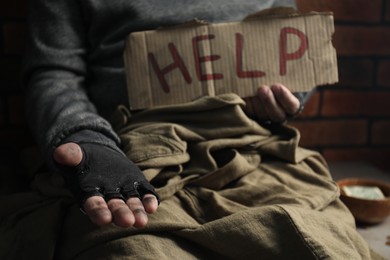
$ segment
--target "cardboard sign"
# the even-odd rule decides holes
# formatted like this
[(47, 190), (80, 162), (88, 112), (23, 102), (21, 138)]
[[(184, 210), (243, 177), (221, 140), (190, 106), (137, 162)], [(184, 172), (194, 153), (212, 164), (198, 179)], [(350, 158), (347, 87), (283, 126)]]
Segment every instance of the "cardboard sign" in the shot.
[(338, 79), (336, 53), (331, 41), (334, 30), (333, 16), (329, 13), (287, 14), (270, 15), (253, 15), (242, 21), (229, 23), (209, 24), (199, 21), (191, 24), (170, 28), (131, 33), (126, 41), (124, 57), (130, 105), (130, 109), (141, 109), (164, 105), (184, 103), (206, 95), (212, 96), (232, 92), (244, 97), (256, 95), (258, 86), (276, 83), (282, 83), (294, 92), (301, 92), (308, 91), (319, 85), (336, 83)]

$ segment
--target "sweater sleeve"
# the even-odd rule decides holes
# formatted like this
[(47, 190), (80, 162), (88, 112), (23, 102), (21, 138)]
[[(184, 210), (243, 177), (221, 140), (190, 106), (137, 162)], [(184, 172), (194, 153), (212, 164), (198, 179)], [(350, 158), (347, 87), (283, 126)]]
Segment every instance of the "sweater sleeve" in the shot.
[(86, 142), (101, 143), (117, 149), (120, 141), (108, 121), (98, 115), (95, 107), (90, 101), (87, 95), (86, 85), (88, 81), (87, 55), (88, 51), (87, 27), (79, 1), (75, 0), (32, 0), (30, 3), (29, 24), (23, 74), (23, 79), (26, 97), (27, 118), (33, 134), (49, 164), (52, 164), (52, 151), (68, 137), (78, 132), (91, 133), (82, 135)]

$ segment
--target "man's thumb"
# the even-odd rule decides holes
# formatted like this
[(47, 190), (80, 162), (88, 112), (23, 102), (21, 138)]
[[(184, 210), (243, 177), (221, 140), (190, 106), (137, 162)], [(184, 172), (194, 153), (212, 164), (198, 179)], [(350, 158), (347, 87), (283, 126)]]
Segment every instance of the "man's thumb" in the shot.
[(74, 167), (72, 166), (76, 166), (81, 162), (83, 155), (82, 151), (79, 145), (75, 143), (66, 143), (59, 146), (54, 150), (53, 155), (54, 160), (58, 163), (62, 165)]

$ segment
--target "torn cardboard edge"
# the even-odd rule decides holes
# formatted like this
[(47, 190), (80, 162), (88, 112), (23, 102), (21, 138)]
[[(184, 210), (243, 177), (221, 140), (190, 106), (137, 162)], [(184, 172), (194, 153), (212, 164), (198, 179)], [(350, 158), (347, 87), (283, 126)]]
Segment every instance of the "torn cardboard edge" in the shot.
[(297, 16), (301, 16), (320, 15), (333, 15), (333, 12), (318, 12), (314, 11), (303, 13), (298, 11), (298, 10), (291, 7), (274, 7), (276, 8), (271, 8), (262, 10), (249, 15), (242, 20), (245, 21), (252, 19), (263, 19), (261, 18), (268, 19), (289, 18)]
[(258, 86), (279, 83), (286, 85), (292, 92), (307, 92), (320, 85), (332, 84), (338, 81), (336, 52), (331, 41), (334, 30), (333, 17), (331, 13), (321, 13), (313, 12), (301, 14), (290, 8), (275, 8), (253, 14), (238, 22), (218, 23), (209, 23), (198, 20), (172, 27), (132, 33), (126, 40), (124, 56), (129, 98), (130, 109), (140, 109), (188, 102), (205, 95), (212, 96), (232, 92), (244, 97), (256, 95)]

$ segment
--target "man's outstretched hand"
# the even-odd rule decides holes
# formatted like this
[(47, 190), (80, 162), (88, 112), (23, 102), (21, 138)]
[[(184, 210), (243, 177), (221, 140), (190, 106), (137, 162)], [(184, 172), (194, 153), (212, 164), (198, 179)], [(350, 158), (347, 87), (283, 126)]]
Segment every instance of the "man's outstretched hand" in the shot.
[(258, 88), (258, 96), (252, 97), (244, 98), (246, 105), (244, 109), (247, 115), (257, 120), (262, 121), (269, 121), (277, 123), (282, 123), (289, 117), (297, 115), (302, 109), (300, 102), (291, 92), (288, 88), (283, 85), (279, 84), (275, 84), (270, 86), (262, 86)]
[[(133, 187), (135, 187), (135, 192), (138, 193), (137, 188), (139, 182), (134, 182), (132, 176), (134, 172), (113, 172), (109, 172), (110, 167), (100, 167), (105, 160), (110, 160), (109, 165), (121, 164), (122, 158), (117, 156), (124, 156), (110, 149), (112, 151), (119, 154), (111, 158), (104, 158), (109, 148), (105, 148), (104, 152), (94, 156), (94, 148), (100, 146), (86, 148), (82, 149), (77, 143), (65, 143), (56, 148), (53, 155), (55, 161), (59, 164), (75, 170), (88, 159), (90, 164), (95, 158), (102, 162), (98, 166), (98, 171), (102, 170), (108, 172), (101, 172), (97, 182), (93, 165), (88, 165), (76, 173), (68, 173), (67, 171), (63, 174), (73, 174), (77, 175), (72, 178), (72, 182), (76, 182), (79, 190), (76, 193), (84, 198), (77, 198), (85, 200), (82, 207), (92, 222), (99, 226), (103, 226), (108, 224), (113, 223), (121, 227), (144, 227), (148, 221), (147, 213), (152, 213), (156, 212), (159, 203), (155, 195), (148, 192), (148, 189), (142, 186), (141, 198), (134, 196), (134, 191)], [(111, 189), (113, 184), (109, 183), (115, 178), (115, 185), (119, 183), (122, 185), (121, 192), (124, 196), (119, 193), (119, 189)], [(141, 180), (140, 183), (143, 183), (143, 176), (136, 176), (136, 180)], [(87, 174), (85, 179), (79, 180), (78, 176)], [(142, 174), (141, 170), (135, 171), (136, 175)], [(119, 162), (115, 162), (115, 158), (119, 158)], [(105, 182), (109, 182), (104, 190)], [(124, 169), (119, 167), (119, 171)], [(104, 191), (108, 191), (107, 195)], [(97, 187), (102, 188), (98, 190)]]

